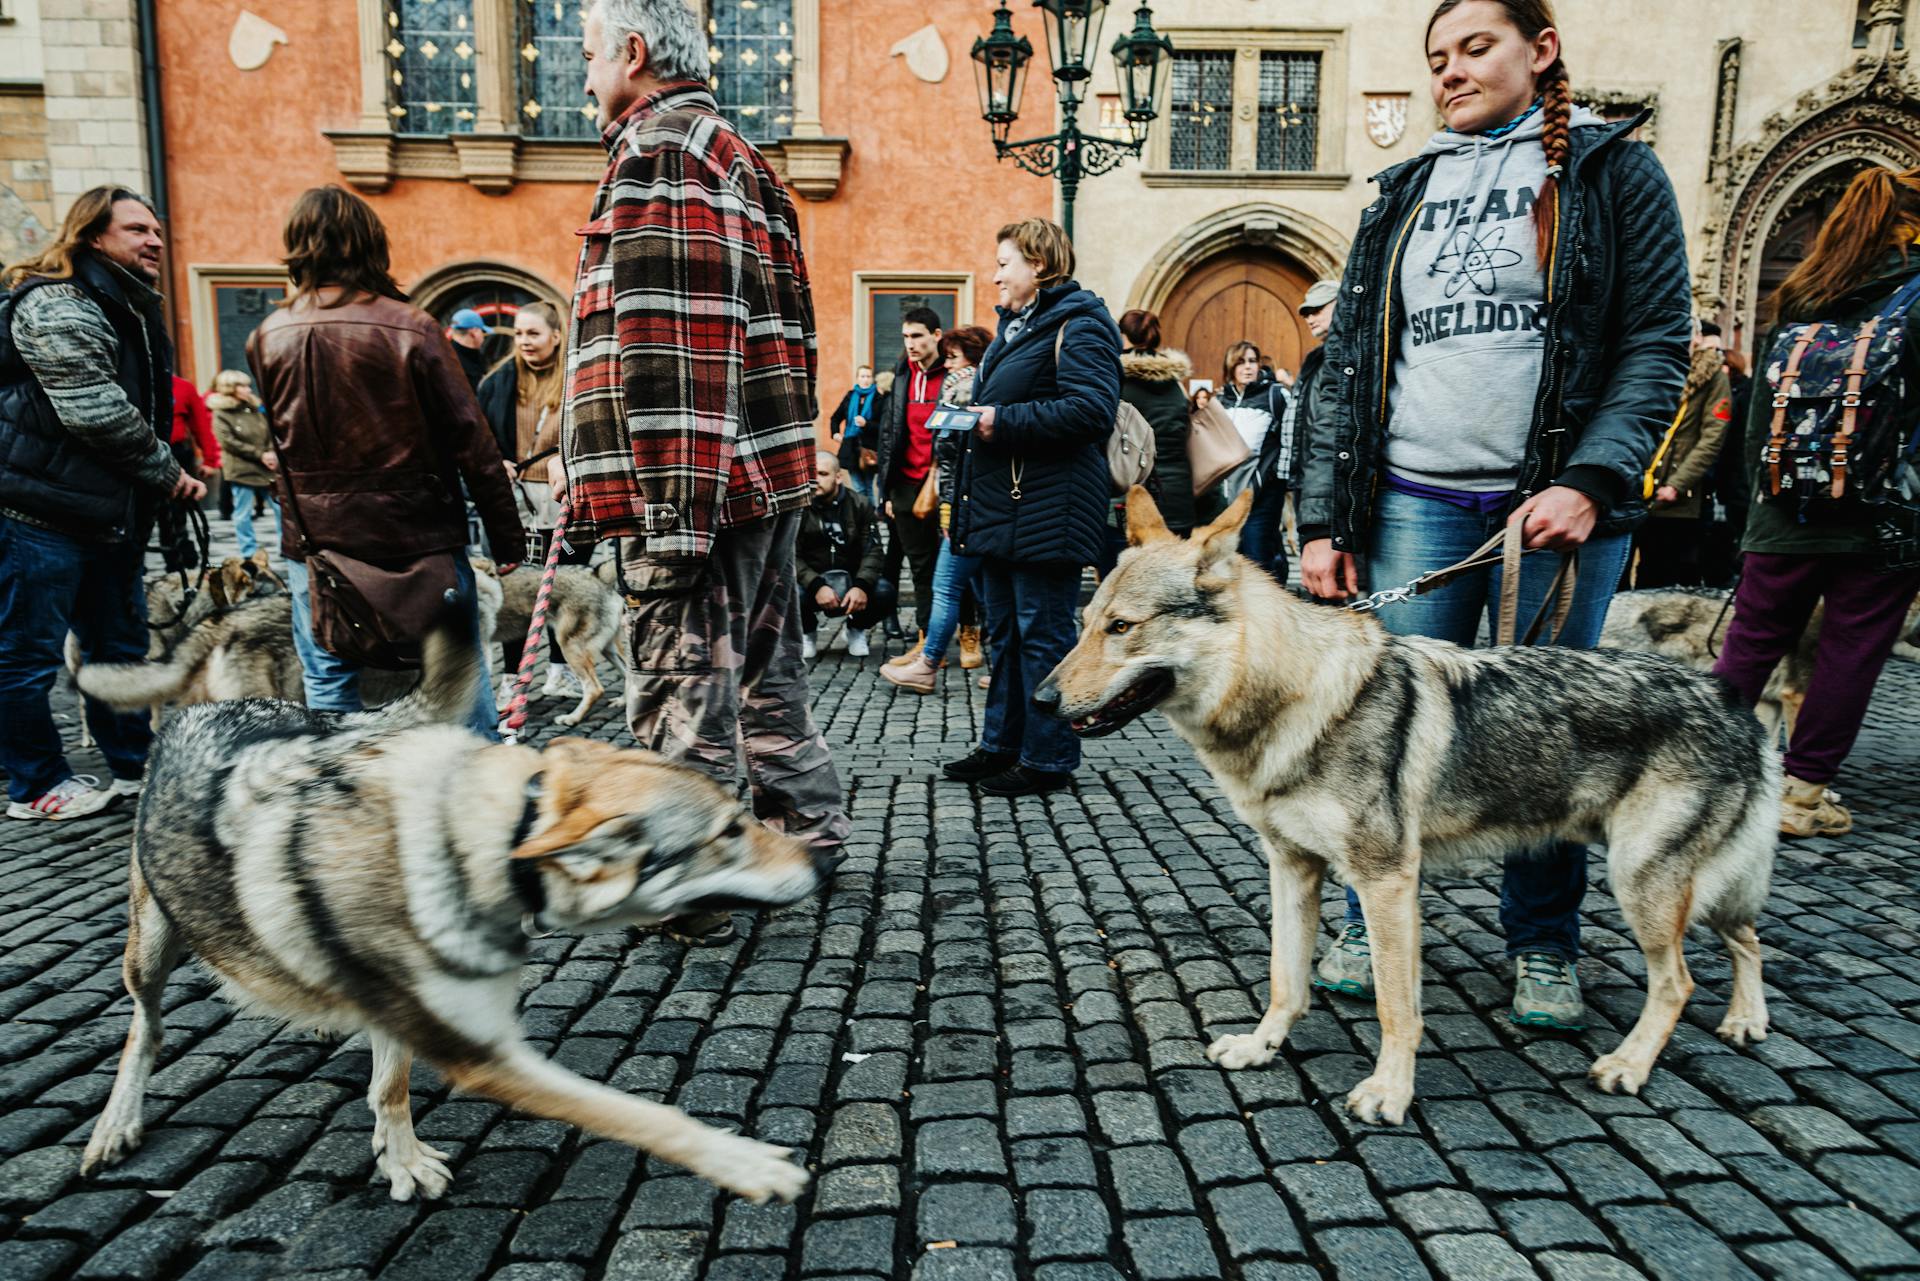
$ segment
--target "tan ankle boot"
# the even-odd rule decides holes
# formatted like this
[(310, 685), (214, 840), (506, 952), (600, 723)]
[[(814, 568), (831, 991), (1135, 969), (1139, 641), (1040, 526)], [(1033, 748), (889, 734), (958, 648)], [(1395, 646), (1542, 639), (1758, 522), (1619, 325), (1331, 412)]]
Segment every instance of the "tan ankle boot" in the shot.
[(1838, 802), (1838, 795), (1827, 789), (1825, 783), (1809, 782), (1787, 774), (1782, 801), (1780, 829), (1782, 835), (1793, 837), (1846, 834), (1853, 826), (1850, 812)]
[(925, 634), (921, 631), (916, 641), (911, 647), (900, 655), (888, 660), (883, 665), (883, 669), (902, 666), (914, 660), (921, 652), (925, 643)]
[(936, 687), (937, 670), (923, 655), (914, 654), (909, 662), (880, 669), (883, 679), (896, 686), (923, 695), (932, 694)]
[(979, 627), (962, 626), (958, 630), (957, 635), (960, 647), (960, 664), (963, 670), (973, 670), (985, 665), (987, 660), (982, 644), (982, 639)]

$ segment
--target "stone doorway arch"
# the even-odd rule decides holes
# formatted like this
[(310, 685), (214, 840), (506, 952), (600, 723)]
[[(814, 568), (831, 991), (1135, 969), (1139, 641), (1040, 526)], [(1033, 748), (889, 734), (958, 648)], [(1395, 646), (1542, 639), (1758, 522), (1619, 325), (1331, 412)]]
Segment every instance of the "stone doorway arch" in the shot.
[(1278, 366), (1295, 370), (1312, 343), (1296, 309), (1313, 280), (1339, 274), (1349, 242), (1332, 228), (1294, 209), (1264, 202), (1250, 202), (1211, 214), (1173, 235), (1142, 270), (1129, 294), (1128, 308), (1144, 308), (1160, 314), (1165, 344), (1188, 352), (1197, 378), (1218, 381), (1218, 366), (1227, 344), (1243, 338), (1254, 341)]

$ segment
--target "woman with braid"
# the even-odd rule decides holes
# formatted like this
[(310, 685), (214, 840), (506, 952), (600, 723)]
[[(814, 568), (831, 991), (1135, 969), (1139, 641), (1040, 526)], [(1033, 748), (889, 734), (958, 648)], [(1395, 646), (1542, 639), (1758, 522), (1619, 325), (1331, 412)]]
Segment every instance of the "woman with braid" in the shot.
[[(1643, 478), (1679, 403), (1688, 368), (1690, 293), (1682, 225), (1669, 181), (1651, 150), (1631, 137), (1645, 116), (1610, 124), (1572, 103), (1560, 36), (1548, 0), (1443, 0), (1430, 19), (1425, 45), (1433, 99), (1445, 124), (1417, 157), (1383, 173), (1356, 235), (1314, 400), (1299, 516), (1306, 587), (1330, 601), (1402, 583), (1463, 558), (1510, 523), (1521, 523), (1527, 547), (1577, 555), (1579, 588), (1558, 643), (1592, 647), (1629, 551), (1631, 531), (1644, 517)], [(1588, 851), (1563, 841), (1508, 857), (1500, 913), (1515, 971), (1514, 1022), (1578, 1029), (1584, 1012), (1574, 968)], [(1500, 592), (1499, 571), (1489, 569), (1378, 614), (1388, 629), (1471, 645)], [(1365, 922), (1350, 892), (1347, 927), (1319, 967), (1317, 985), (1361, 997), (1374, 990)], [(1523, 620), (1541, 607), (1560, 556), (1527, 557), (1518, 596)]]

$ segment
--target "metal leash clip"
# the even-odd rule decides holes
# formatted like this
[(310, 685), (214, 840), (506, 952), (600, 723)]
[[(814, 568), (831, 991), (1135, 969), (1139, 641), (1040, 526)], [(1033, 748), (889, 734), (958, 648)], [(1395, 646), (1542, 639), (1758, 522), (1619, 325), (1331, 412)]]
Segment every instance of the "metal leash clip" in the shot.
[(1346, 605), (1348, 609), (1357, 612), (1373, 612), (1390, 605), (1404, 602), (1413, 598), (1415, 594), (1413, 582), (1407, 585), (1378, 591)]

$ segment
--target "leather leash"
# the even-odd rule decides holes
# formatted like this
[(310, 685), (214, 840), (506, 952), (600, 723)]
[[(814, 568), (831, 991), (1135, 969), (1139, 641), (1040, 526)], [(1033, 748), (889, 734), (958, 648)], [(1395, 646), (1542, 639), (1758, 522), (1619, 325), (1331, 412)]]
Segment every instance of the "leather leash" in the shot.
[[(1517, 626), (1521, 560), (1532, 552), (1524, 548), (1522, 524), (1514, 521), (1460, 561), (1422, 575), (1401, 586), (1377, 591), (1345, 607), (1356, 612), (1371, 612), (1430, 593), (1470, 573), (1498, 565), (1502, 567), (1501, 597), (1496, 617), (1495, 644), (1513, 645)], [(1552, 629), (1545, 643), (1557, 642), (1569, 614), (1577, 584), (1577, 557), (1572, 552), (1563, 554), (1560, 567), (1538, 612), (1534, 616), (1520, 644), (1531, 645), (1536, 641), (1551, 609)]]

